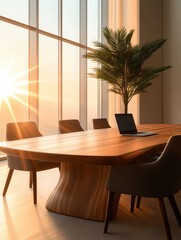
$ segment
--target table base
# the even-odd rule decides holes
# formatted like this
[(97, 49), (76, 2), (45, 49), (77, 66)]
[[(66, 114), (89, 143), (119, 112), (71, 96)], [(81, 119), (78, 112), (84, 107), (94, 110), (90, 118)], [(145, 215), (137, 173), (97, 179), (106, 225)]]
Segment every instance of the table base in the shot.
[(83, 165), (77, 164), (61, 163), (61, 169), (59, 182), (51, 194), (47, 201), (46, 206), (47, 210), (58, 213), (75, 217), (92, 220), (99, 221), (104, 221), (105, 217), (107, 202), (108, 193), (106, 189), (107, 178), (109, 171), (109, 167), (107, 166)]

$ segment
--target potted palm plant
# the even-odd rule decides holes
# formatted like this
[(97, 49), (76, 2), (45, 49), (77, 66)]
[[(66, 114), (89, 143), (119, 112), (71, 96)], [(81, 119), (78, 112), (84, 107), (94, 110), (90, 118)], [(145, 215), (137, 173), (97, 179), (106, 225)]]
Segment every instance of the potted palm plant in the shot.
[(125, 28), (119, 29), (114, 31), (107, 27), (103, 28), (103, 34), (105, 38), (106, 42), (105, 44), (95, 40), (94, 44), (96, 48), (88, 51), (84, 57), (98, 63), (98, 66), (93, 69), (93, 73), (87, 75), (108, 82), (111, 86), (110, 91), (115, 93), (121, 95), (124, 105), (124, 112), (127, 113), (128, 111), (128, 104), (134, 95), (138, 94), (145, 91), (145, 89), (151, 85), (151, 80), (156, 77), (162, 72), (172, 66), (148, 67), (144, 67), (143, 65), (146, 60), (156, 51), (163, 46), (166, 40), (164, 39), (160, 39), (147, 43), (143, 45), (132, 45), (131, 41), (133, 36), (134, 30), (130, 30), (128, 33)]

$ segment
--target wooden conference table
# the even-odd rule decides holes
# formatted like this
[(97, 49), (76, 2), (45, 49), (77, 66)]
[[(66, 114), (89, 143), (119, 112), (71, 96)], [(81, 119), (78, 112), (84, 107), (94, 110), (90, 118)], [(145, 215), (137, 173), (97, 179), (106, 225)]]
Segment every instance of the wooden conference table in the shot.
[(115, 165), (128, 164), (135, 161), (149, 152), (161, 148), (162, 150), (171, 135), (181, 134), (181, 125), (167, 124), (147, 124), (138, 126), (138, 130), (149, 131), (153, 131), (159, 133), (156, 135), (145, 137), (129, 137), (121, 136), (116, 128), (95, 130), (91, 130), (80, 132), (39, 137), (14, 141), (0, 143), (0, 150), (5, 153), (15, 156), (18, 156), (35, 160), (60, 161), (61, 167), (60, 178), (55, 188), (48, 199), (46, 205), (47, 210), (54, 212), (81, 218), (99, 221), (104, 221), (107, 201), (107, 197), (106, 184), (110, 166)]

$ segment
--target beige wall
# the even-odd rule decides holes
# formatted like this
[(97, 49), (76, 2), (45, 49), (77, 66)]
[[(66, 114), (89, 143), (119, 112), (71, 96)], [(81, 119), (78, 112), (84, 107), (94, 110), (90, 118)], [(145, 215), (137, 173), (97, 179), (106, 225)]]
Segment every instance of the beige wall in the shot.
[(163, 36), (168, 39), (167, 43), (164, 49), (164, 54), (163, 56), (164, 64), (172, 64), (172, 69), (164, 73), (163, 96), (163, 119), (164, 123), (181, 123), (181, 29), (180, 25), (181, 21), (181, 16), (180, 12), (181, 8), (181, 0), (164, 0), (163, 3)]
[[(162, 11), (162, 0), (140, 0), (140, 43), (143, 44), (157, 39), (162, 37), (162, 18), (163, 20)], [(162, 123), (162, 111), (163, 105), (162, 98), (163, 100), (162, 86), (163, 88), (162, 81), (162, 75), (159, 76), (152, 81), (153, 85), (148, 88), (146, 93), (140, 94), (140, 123)], [(154, 53), (147, 63), (148, 66), (162, 66), (162, 50), (158, 50), (158, 52)]]
[(167, 39), (162, 51), (153, 56), (152, 60), (149, 62), (153, 65), (154, 64), (172, 65), (172, 68), (168, 70), (163, 73), (163, 78), (158, 78), (153, 81), (153, 85), (148, 89), (148, 93), (141, 94), (140, 99), (140, 123), (161, 123), (159, 122), (167, 123), (181, 123), (181, 51), (181, 27), (180, 29), (181, 16), (180, 12), (181, 6), (181, 0), (140, 0), (140, 39), (141, 43), (155, 39), (161, 37)]

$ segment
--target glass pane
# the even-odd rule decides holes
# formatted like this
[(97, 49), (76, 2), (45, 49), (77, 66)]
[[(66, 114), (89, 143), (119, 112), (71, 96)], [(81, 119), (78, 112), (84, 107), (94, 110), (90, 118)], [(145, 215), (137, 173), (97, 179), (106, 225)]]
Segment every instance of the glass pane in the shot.
[(58, 0), (39, 0), (39, 28), (45, 31), (58, 35)]
[(6, 126), (7, 122), (16, 121), (28, 121), (28, 31), (12, 25), (6, 23), (0, 22), (0, 33), (1, 39), (0, 50), (1, 54), (0, 63), (0, 121), (0, 140), (5, 140), (5, 136)]
[(63, 98), (62, 102), (63, 112), (62, 110), (63, 115), (62, 118), (65, 119), (71, 118), (75, 118), (79, 119), (79, 86), (79, 74), (80, 76), (79, 69), (79, 48), (65, 43), (63, 43), (62, 72), (63, 76), (62, 77), (62, 86)]
[[(87, 122), (88, 128), (88, 129), (92, 128), (92, 119), (97, 118), (99, 113), (99, 103), (100, 105), (99, 98), (99, 94), (100, 86), (99, 88), (100, 81), (94, 78), (92, 78), (88, 77), (87, 82), (87, 118), (88, 124)], [(87, 67), (88, 69), (88, 73), (91, 73), (92, 69), (97, 66), (96, 65), (96, 64), (89, 60), (88, 61)]]
[(80, 28), (80, 0), (62, 0), (62, 35), (63, 37), (73, 41), (79, 42)]
[(0, 15), (1, 15), (5, 17), (10, 18), (17, 21), (27, 24), (28, 24), (28, 5), (29, 1), (27, 0), (0, 0)]
[[(101, 17), (100, 4), (101, 6), (100, 0), (88, 0), (87, 3), (87, 45), (90, 47), (94, 48), (93, 40), (94, 41), (100, 40), (101, 32), (101, 26), (100, 28), (101, 20), (100, 22)], [(96, 79), (88, 77), (87, 82), (87, 105), (88, 103), (87, 109), (88, 129), (92, 128), (92, 119), (95, 118), (99, 117), (100, 111), (100, 85), (100, 81)], [(88, 73), (91, 73), (93, 68), (97, 65), (91, 61), (87, 61), (87, 69)]]
[(87, 44), (89, 47), (93, 47), (93, 41), (100, 40), (101, 32), (100, 26), (101, 22), (100, 21), (101, 17), (100, 6), (100, 0), (88, 0), (87, 5), (88, 3), (87, 10), (88, 8), (87, 17)]
[(43, 135), (56, 134), (58, 133), (58, 41), (50, 38), (40, 35), (39, 40), (40, 45), (39, 48), (39, 124), (40, 130)]

